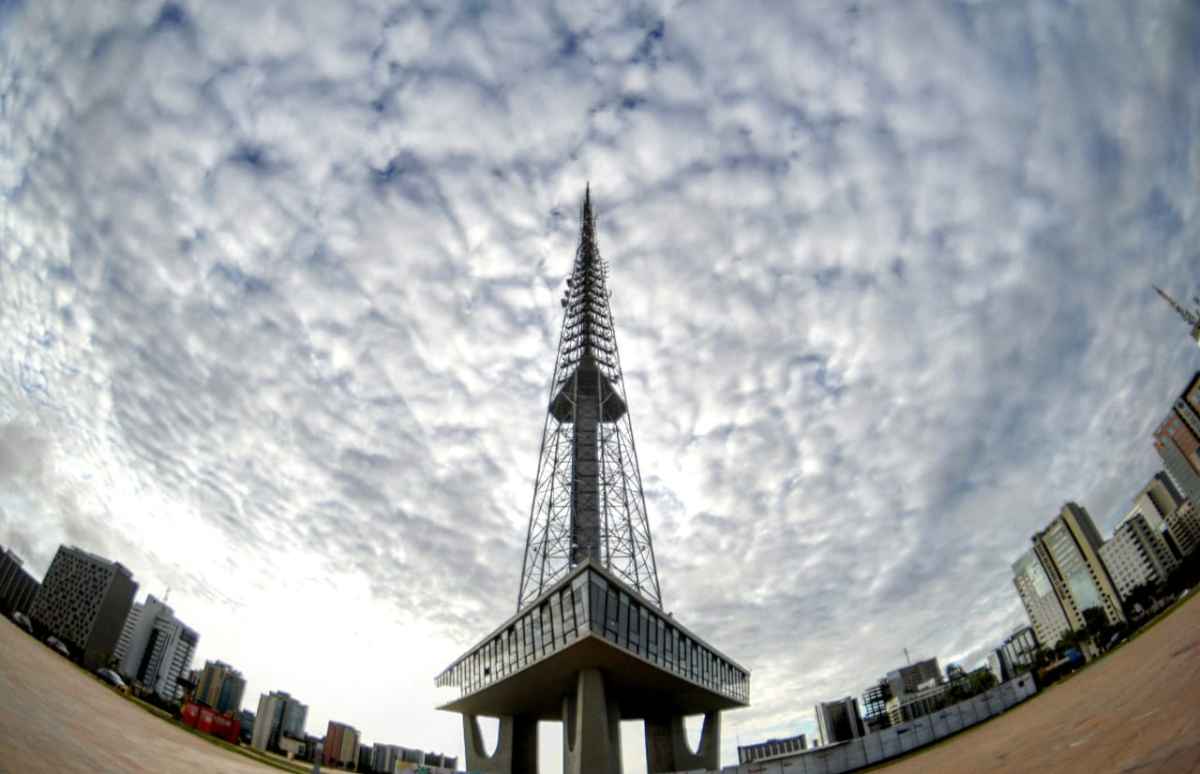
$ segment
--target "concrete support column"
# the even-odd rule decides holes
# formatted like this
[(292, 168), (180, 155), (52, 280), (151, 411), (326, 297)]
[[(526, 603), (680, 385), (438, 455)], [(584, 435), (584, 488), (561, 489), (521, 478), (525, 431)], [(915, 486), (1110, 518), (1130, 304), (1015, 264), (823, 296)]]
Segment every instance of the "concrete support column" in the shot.
[(487, 752), (477, 716), (464, 714), (463, 719), (466, 765), (467, 770), (484, 774), (537, 774), (538, 769), (537, 742), (537, 718), (506, 716), (499, 718), (499, 737), (496, 749), (490, 756)]
[(576, 691), (563, 698), (563, 774), (622, 774), (620, 734), (620, 715), (618, 705), (607, 696), (602, 673), (597, 668), (580, 670), (576, 679)]
[(698, 750), (693, 752), (688, 744), (683, 716), (647, 718), (645, 722), (645, 731), (647, 766), (648, 774), (660, 774), (701, 769), (708, 771), (720, 770), (720, 712), (714, 711), (705, 714)]

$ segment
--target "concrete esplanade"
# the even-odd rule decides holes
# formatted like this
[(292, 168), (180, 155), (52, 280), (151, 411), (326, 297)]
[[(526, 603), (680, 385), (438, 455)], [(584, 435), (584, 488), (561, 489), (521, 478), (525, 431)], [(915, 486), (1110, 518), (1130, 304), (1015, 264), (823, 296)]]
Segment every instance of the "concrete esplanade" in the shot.
[[(720, 767), (720, 712), (749, 704), (749, 672), (664, 612), (606, 286), (607, 267), (598, 254), (590, 195), (584, 196), (580, 243), (563, 302), (565, 312), (545, 421), (516, 613), (444, 670), (436, 679), (437, 686), (459, 688), (460, 696), (439, 708), (463, 715), (467, 770), (484, 774), (533, 774), (538, 771), (538, 722), (562, 721), (564, 770), (565, 774), (621, 774), (620, 721), (644, 721), (647, 769), (651, 774)], [(499, 718), (499, 740), (489, 755), (479, 727), (479, 716)], [(698, 713), (705, 716), (698, 750), (690, 749), (683, 720)]]

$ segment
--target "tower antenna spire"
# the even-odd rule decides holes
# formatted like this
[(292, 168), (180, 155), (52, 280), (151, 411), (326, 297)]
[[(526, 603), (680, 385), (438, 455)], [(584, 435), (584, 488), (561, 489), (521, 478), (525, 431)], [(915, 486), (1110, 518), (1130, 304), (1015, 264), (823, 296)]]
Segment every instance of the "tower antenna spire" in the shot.
[(579, 242), (562, 302), (564, 314), (542, 437), (517, 605), (522, 610), (576, 566), (592, 561), (617, 576), (653, 605), (661, 608), (662, 600), (607, 288), (607, 266), (598, 249), (589, 181), (582, 204)]
[(1179, 315), (1184, 321), (1193, 326), (1200, 324), (1200, 315), (1196, 311), (1190, 310), (1180, 304), (1165, 291), (1154, 284), (1155, 290)]

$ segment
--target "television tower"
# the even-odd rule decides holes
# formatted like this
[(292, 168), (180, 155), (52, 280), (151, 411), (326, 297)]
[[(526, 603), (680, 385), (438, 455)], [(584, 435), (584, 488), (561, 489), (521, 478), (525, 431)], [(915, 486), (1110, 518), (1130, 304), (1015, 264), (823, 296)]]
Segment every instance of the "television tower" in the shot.
[(1194, 341), (1200, 346), (1200, 297), (1194, 297), (1193, 300), (1196, 304), (1196, 309), (1188, 309), (1180, 304), (1161, 288), (1154, 286), (1156, 291), (1179, 315), (1190, 327), (1190, 334)]
[[(644, 729), (646, 770), (649, 774), (720, 769), (721, 714), (749, 705), (750, 672), (704, 640), (663, 607), (606, 283), (608, 267), (600, 256), (589, 189), (582, 203), (580, 238), (562, 302), (564, 317), (549, 391), (515, 613), (451, 663), (435, 679), (436, 686), (457, 689), (458, 695), (439, 708), (462, 715), (466, 770), (483, 774), (537, 774), (540, 722), (561, 722), (564, 774), (622, 774), (621, 722), (640, 721)], [(500, 718), (496, 745), (485, 744), (478, 717)], [(689, 744), (684, 719), (703, 714), (699, 745)]]
[(663, 607), (660, 588), (607, 289), (607, 264), (599, 254), (589, 187), (582, 206), (580, 239), (562, 303), (565, 310), (542, 436), (518, 599), (518, 610), (524, 608), (576, 566), (590, 559), (609, 570), (657, 607)]

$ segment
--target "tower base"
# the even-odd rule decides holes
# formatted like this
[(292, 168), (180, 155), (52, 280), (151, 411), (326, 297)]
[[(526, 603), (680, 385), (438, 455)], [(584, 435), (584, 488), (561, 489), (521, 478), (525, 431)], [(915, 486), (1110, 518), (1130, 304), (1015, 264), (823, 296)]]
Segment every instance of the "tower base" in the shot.
[(701, 769), (714, 772), (720, 769), (720, 711), (712, 711), (705, 714), (698, 750), (693, 753), (688, 745), (683, 716), (647, 718), (645, 722), (645, 735), (647, 767), (648, 774), (660, 774)]
[(493, 754), (487, 754), (477, 716), (464, 714), (463, 719), (466, 765), (467, 770), (481, 774), (521, 774), (525, 772), (536, 774), (538, 767), (538, 722), (536, 718), (524, 716), (506, 716), (499, 718), (498, 744)]
[(590, 668), (578, 672), (575, 693), (563, 697), (563, 774), (622, 774), (620, 727), (620, 713), (616, 702), (607, 693), (602, 673), (598, 669)]

